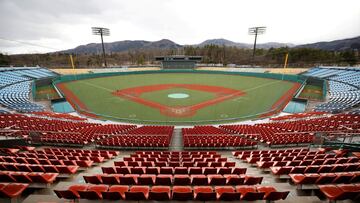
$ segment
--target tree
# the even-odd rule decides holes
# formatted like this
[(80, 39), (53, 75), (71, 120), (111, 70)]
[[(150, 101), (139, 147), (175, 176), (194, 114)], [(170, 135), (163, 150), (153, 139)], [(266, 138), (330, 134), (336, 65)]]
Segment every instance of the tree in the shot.
[(355, 65), (357, 63), (357, 59), (354, 51), (352, 50), (348, 50), (344, 52), (343, 51), (342, 56), (343, 60), (351, 66)]
[(6, 66), (10, 65), (10, 61), (11, 61), (9, 56), (7, 55), (1, 54), (0, 52), (0, 66)]

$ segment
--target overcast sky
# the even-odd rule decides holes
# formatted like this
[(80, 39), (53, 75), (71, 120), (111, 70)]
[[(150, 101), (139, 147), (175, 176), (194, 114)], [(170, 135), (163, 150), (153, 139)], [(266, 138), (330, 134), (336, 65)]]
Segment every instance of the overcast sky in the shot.
[[(154, 41), (166, 38), (180, 44), (196, 44), (208, 39), (223, 38), (238, 42), (253, 43), (253, 36), (248, 36), (248, 28), (254, 26), (268, 26), (265, 34), (259, 37), (258, 42), (283, 42), (299, 44), (333, 40), (360, 36), (360, 0), (0, 0), (0, 52), (9, 54), (20, 53), (40, 53), (73, 48), (79, 45), (96, 42), (100, 42), (100, 37), (91, 35), (91, 26), (100, 26), (110, 28), (111, 36), (105, 38), (106, 42), (125, 40), (145, 40)], [(3, 40), (3, 39), (19, 41), (44, 46), (40, 47)]]

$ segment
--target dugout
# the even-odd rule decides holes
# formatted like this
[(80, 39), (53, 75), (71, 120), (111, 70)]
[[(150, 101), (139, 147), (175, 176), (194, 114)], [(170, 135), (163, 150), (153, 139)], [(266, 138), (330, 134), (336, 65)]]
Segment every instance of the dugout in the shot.
[(156, 59), (154, 60), (162, 62), (161, 63), (161, 68), (164, 69), (193, 69), (196, 67), (196, 63), (201, 61), (203, 57), (199, 56), (159, 56), (154, 58)]

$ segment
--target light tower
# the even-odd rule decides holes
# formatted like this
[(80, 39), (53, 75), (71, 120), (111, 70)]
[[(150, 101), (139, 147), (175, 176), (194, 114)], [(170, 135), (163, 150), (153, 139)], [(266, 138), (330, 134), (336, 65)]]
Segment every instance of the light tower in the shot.
[(108, 28), (96, 27), (92, 27), (92, 31), (93, 35), (100, 35), (101, 37), (102, 46), (103, 56), (104, 64), (106, 68), (107, 66), (105, 51), (103, 39), (103, 36), (109, 36), (110, 34), (110, 30)]
[(265, 33), (266, 29), (266, 27), (264, 26), (260, 27), (253, 27), (249, 28), (248, 32), (250, 36), (251, 35), (255, 35), (255, 39), (253, 49), (253, 62), (254, 60), (256, 48), (257, 36)]

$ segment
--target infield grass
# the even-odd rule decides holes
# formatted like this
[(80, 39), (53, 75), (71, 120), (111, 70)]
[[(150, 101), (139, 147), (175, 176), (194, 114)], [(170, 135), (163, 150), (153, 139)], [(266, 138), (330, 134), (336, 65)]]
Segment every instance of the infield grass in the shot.
[[(88, 79), (69, 82), (65, 84), (66, 88), (73, 92), (89, 110), (97, 114), (105, 115), (121, 119), (137, 119), (146, 121), (138, 121), (138, 123), (153, 123), (164, 122), (164, 124), (169, 121), (176, 122), (170, 124), (180, 124), (186, 121), (201, 121), (197, 124), (202, 124), (213, 123), (208, 120), (214, 120), (234, 118), (241, 120), (255, 118), (259, 115), (266, 112), (287, 92), (293, 87), (294, 83), (286, 81), (262, 78), (234, 75), (193, 73), (161, 73), (157, 74), (145, 74), (127, 75)], [(243, 91), (245, 95), (221, 102), (198, 110), (195, 115), (188, 117), (171, 117), (160, 113), (159, 110), (111, 94), (116, 90), (141, 86), (154, 85), (156, 84), (196, 84), (225, 87)], [(144, 93), (140, 97), (171, 106), (177, 106), (190, 105), (198, 103), (214, 97), (212, 93), (179, 88), (175, 88), (164, 90)], [(171, 99), (166, 96), (172, 93), (185, 93), (190, 95), (185, 99)]]

